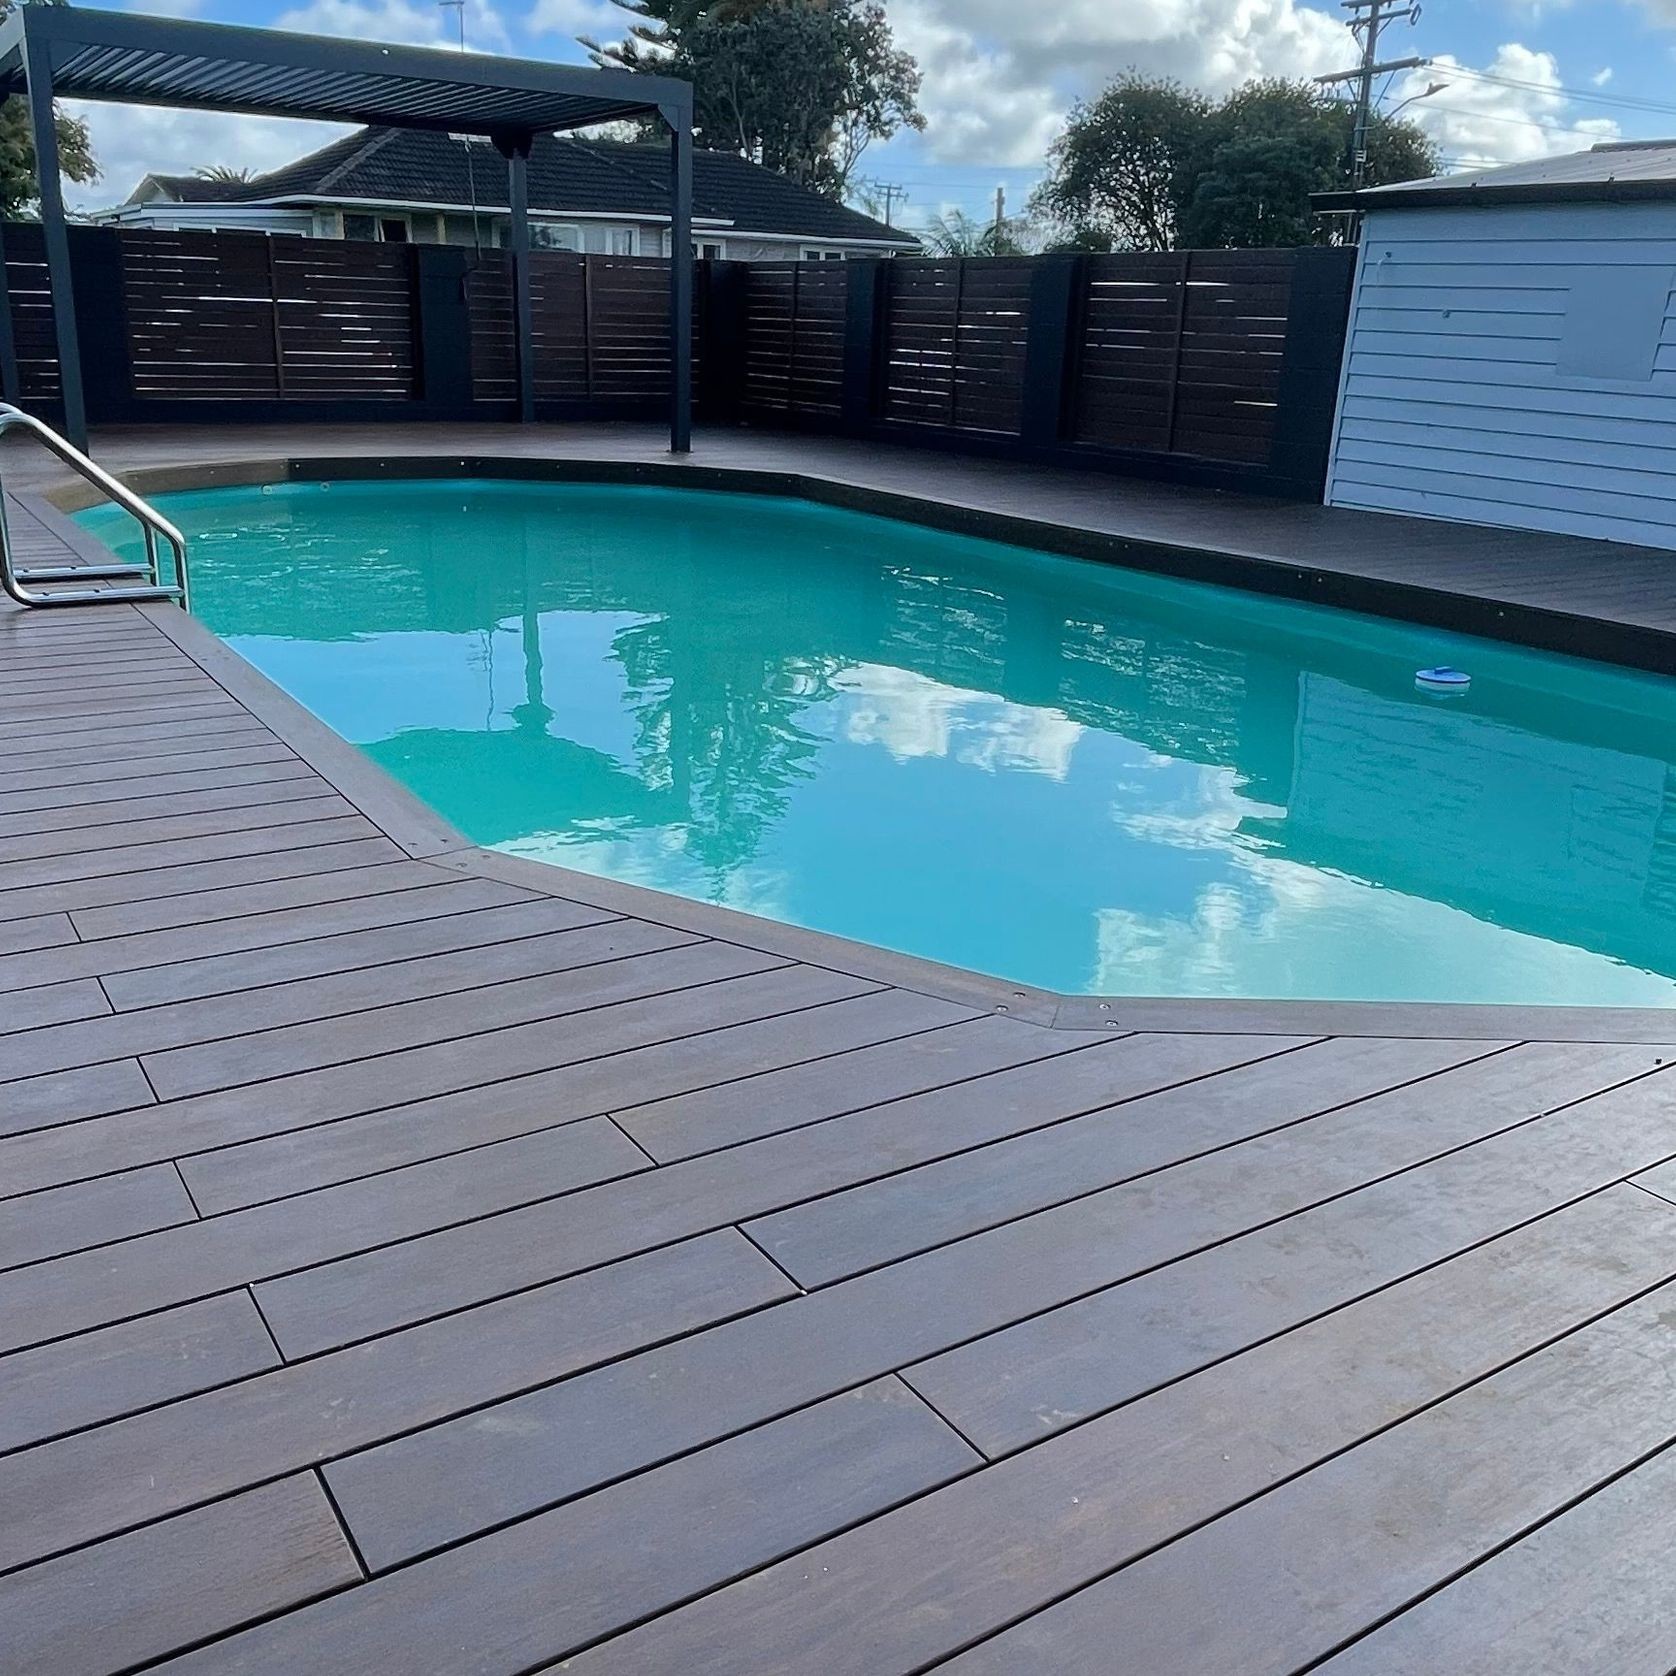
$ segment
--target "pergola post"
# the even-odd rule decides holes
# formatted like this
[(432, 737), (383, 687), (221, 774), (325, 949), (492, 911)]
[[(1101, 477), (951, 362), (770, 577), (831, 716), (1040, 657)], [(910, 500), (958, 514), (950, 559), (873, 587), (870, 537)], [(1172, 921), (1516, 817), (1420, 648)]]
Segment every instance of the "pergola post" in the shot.
[(671, 186), (670, 309), (671, 379), (670, 445), (672, 453), (685, 454), (691, 450), (692, 396), (692, 319), (693, 305), (691, 100), (659, 107), (670, 134)]
[[(0, 223), (0, 399), (16, 404), (20, 402), (22, 393), (17, 358), (12, 303), (7, 269), (3, 223)], [(0, 98), (0, 107), (4, 106), (5, 100)]]
[(39, 188), (42, 231), (52, 305), (66, 435), (78, 448), (87, 447), (87, 429), (75, 308), (73, 278), (60, 175), (60, 163), (53, 109), (53, 84), (49, 42), (26, 33), (24, 41), (24, 70)]
[(533, 135), (523, 133), (509, 136), (496, 136), (494, 143), (507, 163), (508, 171), (513, 293), (519, 412), (521, 422), (533, 422), (535, 415), (535, 366), (531, 298), (527, 163), (533, 146)]

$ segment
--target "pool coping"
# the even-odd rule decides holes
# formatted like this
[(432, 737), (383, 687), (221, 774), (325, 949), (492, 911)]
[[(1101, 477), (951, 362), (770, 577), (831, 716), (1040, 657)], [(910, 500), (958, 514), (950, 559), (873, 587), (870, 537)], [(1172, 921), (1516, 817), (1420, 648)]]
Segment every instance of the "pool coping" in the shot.
[[(409, 855), (465, 873), (505, 882), (1056, 1029), (1271, 1035), (1346, 1035), (1499, 1041), (1661, 1042), (1669, 1039), (1676, 1009), (1395, 1001), (1166, 997), (1054, 992), (825, 932), (484, 848), (459, 831), (198, 621), (171, 604), (158, 602), (135, 608)], [(622, 482), (767, 493), (907, 518), (916, 523), (1265, 592), (1425, 622), (1411, 614), (1233, 579), (1282, 571), (1307, 578), (1308, 570), (1232, 553), (1203, 553), (1225, 573), (1199, 574), (1122, 557), (1125, 548), (1185, 552), (1172, 545), (952, 506), (924, 498), (781, 470), (579, 458), (548, 460), (450, 454), (439, 456), (285, 457), (139, 469), (119, 475), (140, 494), (312, 479), (479, 475), (520, 480)], [(106, 549), (63, 514), (98, 500), (77, 488), (12, 495), (38, 513), (79, 554), (104, 558)], [(1671, 668), (1676, 635), (1510, 605), (1494, 638), (1510, 639), (1511, 616), (1526, 613), (1657, 638), (1665, 652), (1659, 668)], [(1432, 597), (1437, 591), (1378, 581), (1373, 590)], [(1447, 625), (1465, 631), (1457, 595), (1436, 595), (1457, 607)]]

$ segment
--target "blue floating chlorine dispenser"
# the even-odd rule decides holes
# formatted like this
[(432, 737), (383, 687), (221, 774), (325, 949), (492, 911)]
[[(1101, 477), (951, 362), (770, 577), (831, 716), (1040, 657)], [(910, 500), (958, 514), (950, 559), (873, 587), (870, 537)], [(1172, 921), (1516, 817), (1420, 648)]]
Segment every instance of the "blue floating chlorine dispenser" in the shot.
[(1416, 688), (1425, 692), (1442, 696), (1457, 696), (1463, 694), (1470, 688), (1471, 678), (1467, 673), (1449, 666), (1436, 666), (1417, 670), (1415, 677)]

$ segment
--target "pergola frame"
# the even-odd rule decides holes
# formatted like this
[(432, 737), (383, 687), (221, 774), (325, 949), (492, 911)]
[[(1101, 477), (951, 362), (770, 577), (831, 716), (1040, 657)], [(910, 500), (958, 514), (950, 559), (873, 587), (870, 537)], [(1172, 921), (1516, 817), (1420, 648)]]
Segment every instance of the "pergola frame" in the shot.
[[(64, 97), (247, 114), (419, 128), (487, 137), (507, 160), (520, 418), (534, 419), (535, 361), (531, 318), (527, 162), (537, 135), (652, 115), (671, 136), (671, 449), (679, 454), (690, 450), (692, 393), (691, 86), (673, 78), (481, 55), (54, 5), (19, 5), (0, 28), (0, 99), (22, 95), (29, 103), (67, 433), (85, 447), (86, 417), (53, 100)], [(9, 295), (0, 322), (0, 357), (14, 364)]]

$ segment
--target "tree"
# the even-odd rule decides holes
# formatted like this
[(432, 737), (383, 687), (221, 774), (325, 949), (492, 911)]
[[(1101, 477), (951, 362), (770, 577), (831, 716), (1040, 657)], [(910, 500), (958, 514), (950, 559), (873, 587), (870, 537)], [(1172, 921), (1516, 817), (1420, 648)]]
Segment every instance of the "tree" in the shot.
[(210, 182), (232, 184), (240, 184), (248, 182), (254, 178), (254, 171), (250, 168), (220, 164), (199, 167), (194, 170), (195, 177)]
[(991, 256), (1014, 256), (1027, 254), (1034, 237), (1028, 223), (1015, 218), (1003, 219), (999, 226), (992, 220), (980, 222), (957, 209), (936, 216), (918, 236), (927, 254), (938, 257)]
[(1078, 103), (1072, 110), (1066, 132), (1051, 147), (1047, 177), (1032, 198), (1032, 208), (1060, 228), (1063, 243), (1072, 248), (1168, 250), (1176, 243), (1180, 182), (1190, 174), (1196, 154), (1202, 148), (1212, 105), (1204, 96), (1171, 80), (1149, 79), (1132, 71), (1117, 78), (1092, 105)]
[(912, 56), (896, 48), (882, 5), (872, 0), (620, 0), (635, 19), (625, 40), (609, 47), (586, 41), (597, 63), (675, 74), (694, 83), (694, 142), (705, 148), (738, 153), (825, 193), (842, 197), (869, 143), (924, 124), (916, 103), (921, 77)]
[[(22, 96), (8, 98), (0, 108), (0, 216), (11, 218), (37, 213), (40, 193), (28, 104)], [(55, 107), (54, 117), (62, 175), (79, 184), (90, 184), (100, 177), (93, 155), (90, 136), (84, 121), (66, 116)], [(15, 0), (0, 0), (0, 20), (12, 12)], [(57, 4), (62, 0), (27, 0), (32, 4)]]
[[(1053, 219), (1062, 248), (1150, 248), (1287, 245), (1333, 241), (1341, 230), (1311, 211), (1311, 193), (1348, 186), (1353, 109), (1312, 84), (1273, 80), (1252, 82), (1214, 103), (1169, 81), (1150, 81), (1132, 74), (1119, 78), (1093, 106), (1078, 107), (1050, 157), (1050, 173), (1032, 200), (1034, 208)], [(1437, 150), (1414, 123), (1376, 118), (1369, 129), (1366, 185), (1436, 174)]]

